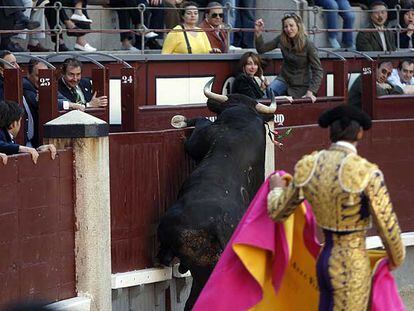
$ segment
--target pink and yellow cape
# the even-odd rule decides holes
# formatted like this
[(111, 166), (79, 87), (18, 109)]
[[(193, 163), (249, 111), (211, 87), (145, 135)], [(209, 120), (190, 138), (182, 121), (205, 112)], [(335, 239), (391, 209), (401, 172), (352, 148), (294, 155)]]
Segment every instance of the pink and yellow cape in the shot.
[[(234, 233), (192, 310), (199, 311), (277, 310), (318, 310), (319, 296), (316, 273), (316, 260), (320, 249), (320, 245), (316, 237), (314, 217), (310, 206), (307, 202), (303, 203), (285, 223), (274, 223), (267, 215), (267, 198), (269, 183), (268, 178), (257, 193)], [(385, 251), (370, 251), (371, 262), (373, 269), (373, 279), (371, 303), (371, 311), (405, 310), (398, 292), (394, 279), (389, 271)]]

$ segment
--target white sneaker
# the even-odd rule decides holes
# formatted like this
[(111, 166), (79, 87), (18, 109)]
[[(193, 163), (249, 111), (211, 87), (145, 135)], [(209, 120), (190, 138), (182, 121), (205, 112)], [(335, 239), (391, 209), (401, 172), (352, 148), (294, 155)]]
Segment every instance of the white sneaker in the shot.
[(70, 19), (73, 21), (84, 23), (88, 23), (89, 24), (93, 22), (92, 20), (87, 18), (85, 15), (73, 14)]
[(158, 34), (154, 32), (150, 31), (152, 32), (149, 32), (145, 34), (145, 38), (149, 39), (153, 38), (158, 37)]
[(242, 50), (242, 48), (240, 47), (238, 47), (231, 45), (229, 46), (229, 50)]
[(77, 43), (74, 45), (74, 49), (76, 50), (88, 52), (94, 52), (98, 50), (87, 43), (83, 46)]
[(123, 50), (136, 52), (141, 51), (132, 45), (122, 45), (121, 49)]

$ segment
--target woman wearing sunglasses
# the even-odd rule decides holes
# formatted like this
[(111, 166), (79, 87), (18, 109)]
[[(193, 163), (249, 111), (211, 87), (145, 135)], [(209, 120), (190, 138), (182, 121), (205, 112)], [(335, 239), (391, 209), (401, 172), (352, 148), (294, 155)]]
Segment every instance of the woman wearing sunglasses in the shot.
[(177, 25), (165, 38), (163, 47), (162, 54), (197, 54), (216, 53), (220, 53), (220, 50), (216, 49), (212, 49), (206, 33), (202, 29), (197, 26), (199, 16), (198, 7), (196, 3), (189, 1), (181, 4), (180, 16), (183, 22), (181, 25)]
[(270, 42), (264, 42), (262, 34), (264, 30), (264, 23), (262, 19), (255, 21), (255, 44), (256, 48), (259, 53), (264, 53), (280, 47), (283, 57), (283, 61), (281, 71), (278, 77), (270, 84), (270, 88), (272, 89), (276, 96), (287, 95), (297, 98), (310, 98), (312, 102), (316, 102), (316, 95), (321, 83), (323, 75), (323, 69), (314, 44), (309, 40), (305, 32), (304, 25), (300, 17), (294, 14), (287, 14), (282, 20), (283, 29), (282, 33)]

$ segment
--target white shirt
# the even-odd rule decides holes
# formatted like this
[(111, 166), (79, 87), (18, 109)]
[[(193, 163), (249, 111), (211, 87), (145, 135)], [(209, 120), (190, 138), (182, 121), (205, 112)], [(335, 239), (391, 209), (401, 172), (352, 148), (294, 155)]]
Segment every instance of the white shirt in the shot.
[(392, 72), (392, 73), (388, 79), (388, 82), (393, 85), (398, 86), (402, 89), (407, 85), (414, 85), (414, 77), (407, 83), (401, 80), (397, 69), (393, 69)]
[(380, 26), (376, 26), (375, 24), (375, 27), (378, 31), (382, 44), (383, 48), (383, 51), (387, 51), (387, 46), (385, 36), (385, 34), (383, 30), (384, 30), (384, 27)]
[(337, 141), (335, 144), (342, 147), (349, 149), (354, 153), (357, 154), (357, 150), (354, 144), (351, 143), (346, 141)]

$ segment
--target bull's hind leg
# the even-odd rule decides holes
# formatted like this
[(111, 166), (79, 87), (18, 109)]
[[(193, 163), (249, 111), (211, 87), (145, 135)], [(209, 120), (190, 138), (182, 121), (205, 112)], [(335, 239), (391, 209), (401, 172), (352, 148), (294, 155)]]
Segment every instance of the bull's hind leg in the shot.
[(209, 277), (212, 272), (214, 267), (196, 267), (198, 268), (194, 268), (190, 269), (193, 279), (192, 286), (189, 298), (188, 299), (185, 306), (185, 311), (191, 311), (196, 301), (207, 281)]

